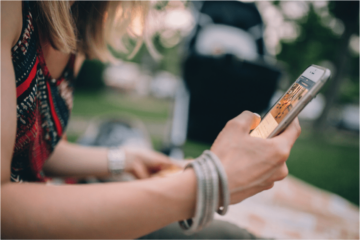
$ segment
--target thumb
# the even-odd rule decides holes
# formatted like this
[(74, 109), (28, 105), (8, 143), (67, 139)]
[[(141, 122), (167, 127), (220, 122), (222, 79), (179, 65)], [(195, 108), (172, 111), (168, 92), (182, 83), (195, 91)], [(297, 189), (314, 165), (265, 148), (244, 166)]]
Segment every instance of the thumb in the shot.
[(259, 114), (255, 113), (253, 113), (255, 116), (255, 121), (254, 119), (251, 126), (251, 130), (255, 129), (259, 124), (261, 122), (261, 118)]
[(260, 116), (256, 113), (253, 113), (249, 111), (245, 111), (232, 120), (233, 121), (242, 129), (240, 130), (246, 133), (249, 133), (251, 129), (253, 129), (259, 124), (261, 120)]
[(153, 162), (158, 162), (156, 163), (161, 164), (165, 166), (169, 166), (173, 164), (169, 157), (162, 153), (154, 151), (152, 151), (149, 153), (149, 157), (150, 157), (155, 161)]

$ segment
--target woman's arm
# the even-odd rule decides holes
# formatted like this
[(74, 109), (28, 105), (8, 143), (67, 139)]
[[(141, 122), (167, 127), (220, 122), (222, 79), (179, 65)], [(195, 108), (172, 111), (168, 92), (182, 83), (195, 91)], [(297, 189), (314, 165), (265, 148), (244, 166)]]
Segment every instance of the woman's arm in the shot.
[[(135, 238), (141, 236), (175, 221), (192, 217), (195, 209), (196, 179), (194, 172), (190, 169), (181, 174), (166, 178), (149, 179), (131, 182), (81, 185), (69, 185), (55, 186), (32, 183), (11, 183), (7, 180), (2, 181), (2, 237), (27, 238)], [(222, 132), (214, 144), (212, 150), (221, 158), (228, 177), (232, 203), (237, 203), (261, 191), (271, 188), (275, 181), (283, 179), (287, 174), (287, 169), (285, 163), (291, 148), (299, 133), (297, 121), (293, 123), (280, 135), (269, 141), (263, 139), (250, 137), (249, 130), (252, 122), (255, 122), (252, 114), (247, 112), (232, 120)], [(10, 171), (2, 168), (2, 174)]]
[(2, 238), (99, 238), (136, 238), (151, 232), (178, 220), (192, 217), (195, 205), (196, 180), (194, 172), (190, 170), (173, 177), (117, 183), (79, 185), (67, 185), (55, 186), (32, 183), (19, 183), (2, 182), (2, 217)]
[(160, 228), (174, 221), (191, 217), (194, 211), (196, 184), (196, 179), (192, 169), (171, 178), (121, 183), (115, 183), (92, 185), (69, 185), (55, 186), (33, 183), (10, 183), (10, 166), (15, 139), (16, 127), (16, 98), (15, 81), (10, 53), (10, 45), (2, 40), (2, 47), (1, 62), (2, 66), (1, 79), (1, 208), (1, 226), (3, 238), (135, 238)]
[[(90, 176), (99, 177), (108, 177), (109, 175), (107, 156), (107, 148), (101, 147), (86, 147), (76, 144), (69, 143), (65, 140), (60, 140), (51, 156), (45, 163), (43, 169), (46, 175), (52, 177), (74, 177), (78, 178)], [(146, 178), (150, 176), (151, 172), (155, 172), (172, 164), (166, 156), (151, 150), (140, 148), (125, 147), (124, 150), (125, 150), (127, 159), (125, 167), (125, 171), (132, 173), (139, 178)], [(74, 70), (74, 74), (76, 77), (79, 72), (86, 57), (80, 53), (76, 55)]]
[(50, 158), (45, 162), (43, 170), (47, 176), (56, 177), (88, 177), (86, 176), (104, 177), (109, 176), (107, 161), (107, 149), (99, 147), (87, 147), (74, 144), (70, 143), (65, 140), (60, 140)]
[[(103, 147), (87, 147), (70, 143), (64, 140), (61, 140), (55, 149), (49, 160), (44, 165), (44, 171), (47, 176), (58, 177), (85, 177), (89, 176), (102, 177), (110, 176), (108, 166), (107, 153), (108, 149)], [(149, 177), (151, 173), (153, 173), (169, 166), (173, 164), (168, 157), (163, 154), (147, 149), (127, 146), (123, 147), (126, 157), (125, 166), (124, 170), (133, 174), (140, 179)]]

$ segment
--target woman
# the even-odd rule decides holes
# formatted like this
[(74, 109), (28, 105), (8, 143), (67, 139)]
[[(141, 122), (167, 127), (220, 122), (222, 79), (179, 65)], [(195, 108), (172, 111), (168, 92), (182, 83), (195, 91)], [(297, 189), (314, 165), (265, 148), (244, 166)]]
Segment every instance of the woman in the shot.
[[(182, 173), (172, 177), (151, 179), (122, 183), (112, 183), (92, 185), (67, 185), (55, 186), (43, 184), (48, 176), (65, 176), (80, 177), (92, 175), (100, 177), (109, 175), (108, 160), (110, 150), (103, 148), (85, 148), (61, 140), (67, 123), (72, 104), (71, 87), (73, 76), (78, 70), (84, 58), (109, 59), (106, 43), (112, 43), (114, 47), (122, 46), (110, 40), (115, 38), (114, 33), (123, 34), (135, 16), (144, 17), (148, 3), (117, 2), (1, 2), (1, 171), (2, 237), (7, 238), (137, 238), (180, 220), (193, 218), (196, 210), (198, 177), (193, 168), (188, 168)], [(244, 112), (227, 124), (212, 146), (210, 151), (220, 158), (227, 177), (231, 203), (237, 203), (261, 191), (272, 188), (274, 182), (284, 178), (288, 172), (285, 162), (289, 155), (292, 146), (301, 132), (297, 119), (281, 135), (269, 140), (250, 137), (248, 132), (259, 123), (260, 118), (251, 112)], [(150, 171), (171, 164), (166, 157), (158, 153), (134, 149), (125, 149), (125, 171), (134, 172), (140, 178), (147, 178)]]

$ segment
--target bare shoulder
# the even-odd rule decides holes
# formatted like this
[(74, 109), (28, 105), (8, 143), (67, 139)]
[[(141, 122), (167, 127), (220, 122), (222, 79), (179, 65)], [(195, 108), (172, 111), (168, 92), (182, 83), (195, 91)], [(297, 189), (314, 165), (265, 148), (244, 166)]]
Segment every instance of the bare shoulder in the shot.
[(76, 56), (74, 67), (74, 76), (76, 77), (80, 71), (81, 67), (82, 67), (83, 63), (85, 60), (86, 59), (84, 54), (80, 53), (79, 52)]
[(7, 45), (13, 46), (21, 35), (22, 23), (22, 2), (20, 1), (1, 1), (1, 37), (2, 47), (4, 42)]

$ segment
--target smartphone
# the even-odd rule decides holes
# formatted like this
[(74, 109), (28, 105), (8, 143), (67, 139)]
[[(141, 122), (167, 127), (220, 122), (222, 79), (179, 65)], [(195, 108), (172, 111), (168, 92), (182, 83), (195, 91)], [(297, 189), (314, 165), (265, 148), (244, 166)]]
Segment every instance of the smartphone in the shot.
[(302, 110), (316, 95), (325, 83), (330, 77), (331, 73), (330, 70), (320, 66), (315, 65), (311, 65), (304, 71), (290, 87), (287, 91), (265, 115), (258, 126), (250, 133), (251, 136), (263, 138), (271, 138), (277, 135), (283, 131), (294, 119)]

